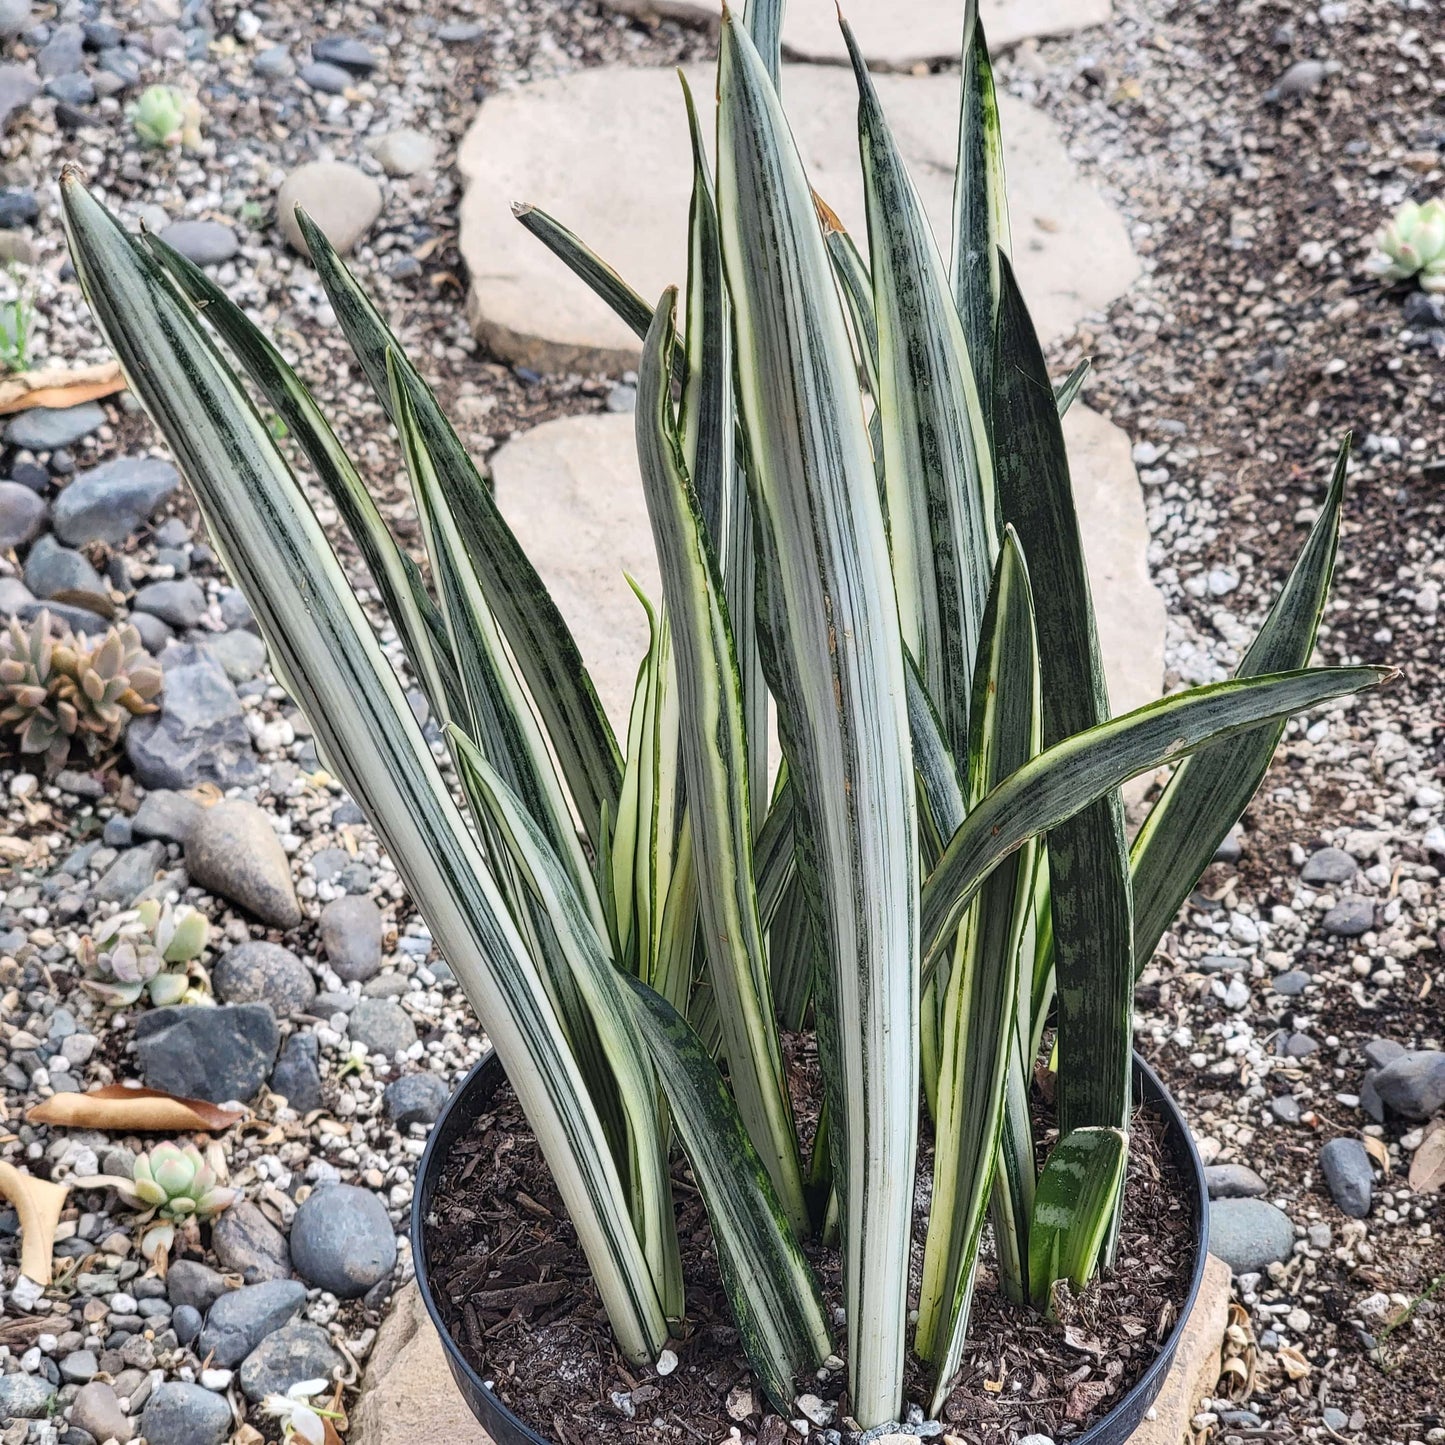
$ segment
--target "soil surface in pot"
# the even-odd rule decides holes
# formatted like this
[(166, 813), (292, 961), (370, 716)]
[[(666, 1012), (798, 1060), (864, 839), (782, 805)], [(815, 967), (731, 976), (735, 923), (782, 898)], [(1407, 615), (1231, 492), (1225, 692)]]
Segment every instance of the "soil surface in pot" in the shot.
[[(618, 1354), (574, 1231), (510, 1087), (503, 1085), (474, 1129), (445, 1161), (425, 1239), (433, 1287), (450, 1333), (464, 1355), (513, 1412), (556, 1445), (721, 1441), (733, 1430), (759, 1445), (783, 1445), (790, 1421), (770, 1412), (740, 1350), (713, 1255), (708, 1218), (682, 1161), (673, 1172), (688, 1310), (688, 1334), (674, 1345), (679, 1365), (666, 1377), (632, 1367)], [(1188, 1286), (1194, 1250), (1185, 1184), (1161, 1146), (1162, 1122), (1145, 1112), (1136, 1117), (1117, 1267), (1076, 1300), (1057, 1325), (1004, 1299), (987, 1260), (980, 1271), (968, 1352), (942, 1416), (947, 1433), (972, 1445), (1001, 1445), (1036, 1431), (1061, 1442), (1077, 1435), (1110, 1409), (1145, 1372), (1174, 1324)], [(845, 1424), (844, 1378), (841, 1374), (798, 1384), (825, 1403), (809, 1432), (816, 1441)], [(841, 1261), (838, 1251), (808, 1246), (830, 1307), (842, 1303)], [(925, 1158), (915, 1208), (914, 1285), (919, 1280), (931, 1158)], [(912, 1360), (909, 1398), (927, 1401), (930, 1386), (923, 1366)]]

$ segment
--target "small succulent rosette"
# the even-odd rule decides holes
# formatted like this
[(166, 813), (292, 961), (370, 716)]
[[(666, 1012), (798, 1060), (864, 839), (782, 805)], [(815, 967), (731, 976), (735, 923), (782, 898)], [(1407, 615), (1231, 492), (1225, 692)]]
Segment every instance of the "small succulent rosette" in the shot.
[(145, 653), (138, 632), (130, 625), (112, 629), (94, 646), (64, 627), (54, 636), (49, 612), (43, 612), (29, 624), (14, 617), (0, 635), (0, 751), (42, 758), (48, 773), (56, 772), (74, 755), (97, 757), (116, 747), (131, 718), (154, 711), (164, 681), (159, 666)]
[(104, 922), (94, 935), (81, 941), (80, 958), (89, 975), (84, 981), (85, 987), (105, 1004), (117, 1008), (133, 1005), (145, 993), (155, 1005), (211, 1002), (208, 979), (200, 961), (209, 940), (209, 923), (204, 914), (189, 906), (146, 900), (136, 908), (119, 913)]
[(1366, 268), (1388, 285), (1416, 278), (1423, 291), (1445, 294), (1445, 199), (1435, 198), (1421, 204), (1409, 200), (1401, 205), (1388, 225), (1378, 232), (1375, 239), (1376, 250), (1366, 260)]
[(200, 147), (202, 114), (199, 102), (176, 88), (164, 85), (152, 85), (145, 90), (131, 110), (132, 121), (137, 137), (144, 143), (156, 148), (196, 150)]
[(173, 1248), (178, 1232), (212, 1220), (234, 1202), (239, 1192), (222, 1184), (225, 1173), (224, 1160), (217, 1146), (211, 1146), (206, 1157), (192, 1144), (163, 1143), (136, 1159), (129, 1191), (121, 1190), (147, 1211), (142, 1221), (152, 1220), (141, 1241), (141, 1253), (152, 1262)]

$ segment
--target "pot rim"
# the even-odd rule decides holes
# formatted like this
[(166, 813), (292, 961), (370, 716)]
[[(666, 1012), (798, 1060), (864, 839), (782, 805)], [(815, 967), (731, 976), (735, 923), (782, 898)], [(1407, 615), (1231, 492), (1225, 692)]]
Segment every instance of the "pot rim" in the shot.
[[(500, 1060), (490, 1045), (456, 1088), (434, 1123), (419, 1163), (411, 1208), (410, 1231), (416, 1282), (430, 1320), (439, 1335), (454, 1380), (470, 1410), (497, 1445), (555, 1445), (506, 1406), (466, 1358), (445, 1324), (432, 1288), (425, 1240), (427, 1215), (431, 1212), (436, 1182), (455, 1136), (473, 1121), (470, 1116), (505, 1076)], [(1203, 1164), (1181, 1109), (1150, 1064), (1135, 1050), (1133, 1058), (1135, 1081), (1141, 1098), (1157, 1107), (1166, 1125), (1165, 1143), (1184, 1177), (1193, 1213), (1194, 1263), (1177, 1320), (1147, 1370), (1105, 1415), (1066, 1445), (1125, 1445), (1161, 1391), (1199, 1295), (1208, 1260), (1209, 1202)], [(474, 1097), (484, 1085), (488, 1090), (481, 1100)]]

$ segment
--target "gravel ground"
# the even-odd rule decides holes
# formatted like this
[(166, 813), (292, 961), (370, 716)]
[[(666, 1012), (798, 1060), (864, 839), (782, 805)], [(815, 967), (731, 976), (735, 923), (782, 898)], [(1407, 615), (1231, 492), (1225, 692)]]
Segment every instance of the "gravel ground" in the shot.
[[(1439, 600), (1445, 563), (1445, 312), (1372, 284), (1360, 267), (1371, 233), (1400, 199), (1439, 193), (1445, 168), (1445, 24), (1437, 6), (1366, 0), (1321, 4), (1121, 2), (1109, 29), (1017, 51), (1000, 65), (1004, 85), (1048, 110), (1130, 218), (1148, 274), (1109, 314), (1055, 346), (1058, 368), (1094, 356), (1088, 401), (1130, 431), (1149, 505), (1154, 575), (1170, 604), (1170, 684), (1227, 676), (1305, 535), (1344, 432), (1357, 444), (1336, 587), (1319, 648), (1324, 661), (1389, 661), (1405, 671), (1394, 687), (1294, 725), (1233, 853), (1214, 867), (1143, 981), (1140, 1044), (1186, 1103), (1222, 1196), (1216, 1241), (1239, 1267), (1232, 1355), (1241, 1365), (1197, 1423), (1199, 1439), (1444, 1441), (1445, 1309), (1424, 1297), (1445, 1271), (1441, 1191), (1412, 1193), (1405, 1180), (1440, 1108), (1408, 1094), (1431, 1062), (1394, 1061), (1397, 1050), (1444, 1050), (1439, 870), (1445, 852)], [(208, 745), (188, 755), (182, 739), (107, 776), (40, 785), (0, 769), (6, 812), (0, 861), (0, 1157), (57, 1180), (123, 1167), (141, 1140), (25, 1124), (24, 1110), (49, 1095), (165, 1069), (134, 1027), (144, 1007), (110, 1016), (77, 986), (75, 948), (101, 917), (153, 885), (208, 910), (213, 980), (231, 979), (231, 1020), (206, 1046), (243, 1068), (244, 976), (320, 994), (280, 1032), (281, 1082), (315, 1107), (294, 1109), (261, 1092), (252, 1123), (226, 1135), (225, 1160), (246, 1201), (194, 1260), (259, 1284), (282, 1267), (274, 1229), (288, 1231), (305, 1299), (243, 1296), (259, 1343), (354, 1370), (364, 1359), (391, 1283), (409, 1273), (407, 1250), (356, 1292), (300, 1215), (311, 1192), (338, 1183), (382, 1201), (385, 1224), (345, 1194), (378, 1243), (401, 1233), (429, 1107), (479, 1053), (477, 1031), (372, 835), (322, 770), (304, 724), (243, 640), (247, 618), (204, 543), (188, 498), (177, 491), (121, 544), (84, 543), (106, 602), (135, 607), (147, 583), (195, 581), (171, 630), (227, 659), (232, 698), (205, 693), (207, 659), (189, 653), (168, 687)], [(283, 245), (275, 224), (278, 187), (305, 161), (342, 160), (381, 182), (380, 207), (352, 259), (480, 455), (545, 417), (603, 407), (613, 379), (531, 377), (481, 356), (464, 328), (451, 155), (478, 97), (495, 87), (584, 65), (694, 58), (705, 38), (667, 24), (650, 28), (550, 0), (455, 7), (337, 5), (303, 24), (295, 7), (143, 0), (123, 19), (136, 77), (126, 90), (77, 105), (40, 94), (17, 109), (0, 144), (4, 253), (35, 262), (13, 273), (37, 298), (32, 361), (72, 364), (105, 357), (65, 263), (53, 180), (72, 159), (129, 219), (222, 221), (237, 245), (211, 272), (274, 333), (318, 392), (403, 536), (415, 536), (395, 457), (309, 267)], [(59, 1294), (38, 1302), (16, 1287), (14, 1217), (0, 1210), (5, 1318), (0, 1324), (0, 1417), (20, 1416), (0, 1438), (88, 1445), (107, 1408), (129, 1408), (153, 1441), (207, 1439), (245, 1417), (248, 1353), (202, 1351), (184, 1309), (207, 1303), (202, 1276), (143, 1280), (133, 1215), (104, 1192), (74, 1194), (59, 1253), (78, 1262)], [(137, 826), (141, 766), (154, 791), (218, 784), (258, 803), (291, 866), (302, 921), (263, 928), (241, 907), (269, 877), (213, 882), (175, 802), (150, 835)], [(53, 498), (56, 479), (153, 445), (145, 422), (119, 405), (87, 436), (52, 450), (7, 449), (6, 472)], [(202, 152), (162, 156), (138, 148), (122, 109), (152, 79), (190, 87), (206, 112)], [(361, 39), (378, 62), (333, 96), (288, 75), (328, 35)], [(18, 21), (3, 60), (34, 58), (65, 24), (102, 16), (70, 1)], [(414, 176), (384, 175), (377, 144), (406, 127), (430, 136), (435, 152)], [(266, 937), (290, 951), (247, 970), (222, 956)], [(380, 918), (350, 903), (322, 926), (321, 909), (343, 897), (372, 899)], [(79, 67), (94, 82), (116, 64), (92, 48)], [(403, 1075), (417, 1097), (382, 1096)]]

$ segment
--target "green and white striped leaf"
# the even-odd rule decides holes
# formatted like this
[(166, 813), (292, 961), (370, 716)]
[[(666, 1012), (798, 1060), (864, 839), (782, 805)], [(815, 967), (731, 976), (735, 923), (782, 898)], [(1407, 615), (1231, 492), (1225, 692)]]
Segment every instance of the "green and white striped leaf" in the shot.
[(878, 345), (878, 399), (893, 567), (905, 640), (938, 710), (952, 751), (962, 756), (967, 746), (971, 677), (997, 544), (994, 483), (985, 423), (960, 318), (921, 201), (898, 152), (866, 64), (848, 25), (842, 24), (859, 90), (859, 126)]
[(873, 280), (868, 267), (851, 236), (830, 206), (815, 193), (814, 202), (826, 245), (847, 306), (869, 394), (876, 400), (880, 391), (879, 368), (879, 342)]
[[(692, 92), (680, 73), (687, 110), (694, 168), (689, 218), (689, 260), (686, 296), (686, 376), (679, 427), (687, 469), (717, 561), (736, 649), (748, 743), (750, 794), (755, 800), (765, 798), (768, 774), (768, 695), (754, 636), (755, 572), (747, 489), (736, 441), (737, 421), (733, 397), (731, 324), (722, 261), (714, 188)], [(761, 807), (754, 810), (754, 828), (762, 825)]]
[[(639, 338), (644, 337), (652, 320), (652, 307), (609, 264), (604, 261), (573, 232), (546, 212), (528, 203), (513, 203), (513, 216), (574, 272)], [(673, 358), (678, 368), (675, 378), (680, 385), (685, 382), (686, 356), (680, 352)]]
[(1066, 1283), (1081, 1290), (1092, 1277), (1110, 1233), (1116, 1200), (1123, 1186), (1128, 1147), (1126, 1132), (1109, 1128), (1081, 1128), (1063, 1136), (1050, 1155), (1039, 1179), (1030, 1231), (1029, 1270), (1031, 1296), (1035, 1307), (1053, 1316), (1052, 1298), (1055, 1283)]
[(609, 872), (616, 957), (630, 971), (651, 982), (657, 961), (663, 915), (672, 869), (678, 799), (678, 723), (672, 676), (672, 632), (665, 609), (656, 608), (631, 577), (627, 580), (646, 615), (650, 641), (638, 673), (629, 720), (623, 781), (610, 843)]
[(144, 241), (205, 320), (221, 337), (303, 449), (319, 480), (326, 488), (361, 553), (435, 716), (443, 718), (465, 716), (465, 700), (451, 650), (447, 626), (424, 584), (419, 568), (394, 540), (366, 486), (321, 409), (276, 348), (237, 306), (194, 263), (149, 233)]
[(451, 650), (463, 683), (466, 713), (455, 719), (523, 803), (585, 903), (595, 928), (604, 928), (604, 920), (566, 796), (541, 731), (505, 648), (498, 624), (465, 548), (451, 508), (439, 484), (437, 468), (419, 424), (415, 380), (392, 352), (390, 369), (393, 411), (451, 641)]
[(760, 917), (769, 934), (768, 952), (774, 1008), (781, 1027), (796, 1033), (804, 1028), (815, 982), (817, 950), (811, 910), (804, 895), (797, 869), (796, 800), (785, 762), (779, 768), (772, 805), (755, 845), (755, 866)]
[[(457, 730), (485, 756), (523, 803), (583, 899), (594, 928), (605, 928), (604, 916), (563, 794), (540, 733), (504, 649), (498, 628), (464, 553), (451, 513), (440, 493), (407, 382), (393, 355), (390, 369), (396, 423), (464, 691), (466, 711)], [(544, 980), (593, 1099), (616, 1141), (621, 1121), (614, 1078), (588, 1008), (555, 931), (554, 922), (522, 880), (504, 840), (491, 820), (491, 807), (471, 787), (475, 771), (461, 771), (480, 832), (487, 843), (493, 876)]]
[(832, 1350), (817, 1281), (737, 1110), (727, 1084), (702, 1041), (674, 1008), (639, 981), (627, 979), (633, 992), (635, 1024), (651, 1051), (711, 1224), (722, 1277), (743, 1347), (775, 1410), (790, 1412), (798, 1378), (812, 1374)]
[(1030, 1032), (1026, 1020), (1016, 1015), (1012, 1051), (1005, 1082), (1004, 1117), (990, 1210), (998, 1282), (1006, 1297), (1019, 1305), (1027, 1302), (1028, 1239), (1037, 1182), (1029, 1094), (1033, 1057), (1023, 1049)]
[(302, 211), (297, 218), (339, 323), (381, 403), (390, 414), (392, 404), (386, 357), (389, 350), (396, 352), (416, 408), (418, 425), (465, 547), (524, 678), (559, 764), (588, 839), (597, 847), (603, 802), (614, 811), (620, 784), (620, 756), (609, 723), (572, 635), (550, 595), (494, 503), (490, 490), (425, 382), (410, 364), (379, 313), (341, 261), (328, 239)]
[(616, 1082), (616, 1094), (625, 1123), (628, 1179), (632, 1182), (632, 1211), (668, 1320), (682, 1319), (683, 1285), (670, 1183), (668, 1139), (657, 1104), (658, 1086), (651, 1053), (637, 1035), (629, 998), (619, 988), (619, 974), (588, 907), (563, 863), (523, 802), (489, 760), (459, 729), (452, 728), (449, 735), (460, 768), (516, 867), (549, 920), (577, 988), (585, 1003)]
[[(1057, 404), (1038, 341), (1008, 260), (1000, 256), (993, 433), (1009, 440), (997, 455), (997, 476), (1004, 519), (1017, 530), (1032, 575), (1049, 580), (1034, 599), (1042, 679), (1044, 741), (1052, 744), (1107, 720), (1110, 712), (1091, 597)], [(1082, 1125), (1126, 1127), (1129, 1115), (1133, 1003), (1132, 910), (1122, 801), (1118, 795), (1102, 797), (1053, 831), (1048, 842), (1058, 1019), (1060, 1128), (1066, 1133)]]
[(764, 928), (771, 927), (790, 881), (796, 876), (794, 850), (795, 798), (784, 763), (781, 768), (772, 803), (754, 845), (754, 869), (759, 910)]
[(1164, 698), (1052, 745), (989, 792), (965, 819), (925, 883), (922, 894), (922, 942), (926, 973), (950, 944), (970, 899), (995, 866), (1030, 837), (1049, 831), (1130, 778), (1257, 727), (1390, 680), (1397, 674), (1386, 667), (1315, 668), (1211, 684)]
[(765, 943), (754, 885), (747, 742), (740, 680), (721, 582), (677, 435), (669, 389), (676, 292), (667, 291), (657, 309), (644, 346), (639, 373), (636, 427), (640, 469), (674, 640), (673, 660), (682, 718), (681, 747), (705, 949), (733, 1091), (748, 1133), (769, 1171), (785, 1212), (798, 1230), (807, 1226), (799, 1157), (769, 982)]
[[(905, 653), (907, 676), (907, 704), (917, 784), (921, 862), (925, 873), (934, 866), (967, 810), (954, 758), (943, 735), (941, 722), (910, 654)], [(920, 1004), (920, 1055), (922, 1083), (929, 1117), (937, 1121), (939, 1072), (943, 1044), (941, 1002), (948, 988), (949, 960), (943, 957), (923, 992)]]
[(697, 975), (702, 972), (704, 955), (701, 941), (696, 869), (690, 822), (685, 809), (678, 830), (667, 894), (665, 899), (656, 955), (649, 980), (653, 988), (684, 1015), (690, 1006)]
[(886, 516), (887, 506), (882, 420), (877, 401), (880, 386), (877, 320), (874, 306), (872, 277), (854, 241), (832, 209), (815, 192), (813, 201), (849, 316), (863, 377), (871, 404), (868, 419), (869, 438), (874, 458), (875, 472)]
[[(978, 0), (966, 0), (962, 58), (962, 88), (957, 162), (954, 191), (954, 229), (950, 271), (952, 290), (975, 371), (982, 414), (991, 419), (996, 361), (993, 349), (1001, 286), (999, 258), (1010, 249), (1008, 212), (1000, 118), (988, 46), (978, 14)], [(1008, 431), (995, 433), (1008, 438)]]
[(911, 656), (907, 654), (907, 705), (915, 768), (918, 784), (920, 828), (925, 866), (932, 867), (966, 814), (967, 807), (954, 756), (943, 735), (942, 726), (932, 700)]
[(687, 381), (683, 391), (679, 425), (685, 462), (706, 530), (724, 572), (727, 559), (742, 550), (751, 551), (741, 527), (742, 481), (735, 465), (731, 338), (714, 192), (695, 102), (686, 78), (679, 74), (686, 106), (693, 161), (693, 179), (689, 215), (689, 245), (686, 320)]
[[(917, 1349), (936, 1366), (933, 1413), (940, 1409), (962, 1360), (982, 1231), (993, 1186), (1009, 1070), (1014, 1049), (1021, 944), (1033, 888), (1033, 843), (1027, 843), (992, 872), (972, 904), (960, 934), (941, 1007), (942, 1033), (937, 1093), (933, 1188), (920, 1295)], [(1038, 657), (1028, 573), (1012, 529), (1006, 532), (991, 587), (975, 674), (969, 757), (969, 796), (974, 805), (1038, 753), (1041, 736)]]
[(718, 194), (724, 257), (738, 341), (737, 400), (747, 440), (767, 647), (764, 657), (799, 813), (799, 868), (824, 957), (818, 1015), (843, 1228), (851, 1399), (864, 1428), (899, 1417), (905, 1347), (910, 1216), (917, 1141), (917, 821), (898, 614), (851, 344), (804, 170), (762, 60), (734, 17), (724, 15), (721, 38)]
[(62, 176), (62, 202), (72, 255), (83, 290), (137, 397), (143, 402), (197, 495), (210, 535), (255, 613), (273, 660), (347, 787), (368, 816), (502, 1057), (575, 1227), (623, 1352), (636, 1363), (654, 1360), (668, 1338), (667, 1322), (608, 1142), (547, 994), (386, 660), (319, 523), (256, 411), (164, 271), (85, 190), (75, 170)]
[(781, 92), (781, 38), (786, 0), (745, 0), (743, 11), (744, 23), (775, 90)]
[(652, 319), (652, 308), (642, 296), (568, 228), (544, 211), (527, 203), (514, 203), (512, 209), (517, 220), (561, 260), (640, 338), (645, 336)]
[(1064, 380), (1055, 387), (1055, 402), (1059, 417), (1062, 419), (1077, 398), (1091, 370), (1091, 361), (1086, 358), (1078, 363)]
[[(1150, 812), (1133, 845), (1131, 855), (1135, 916), (1135, 967), (1141, 971), (1225, 836), (1238, 820), (1265, 775), (1283, 731), (1282, 721), (1198, 754), (1180, 765)], [(1241, 678), (1306, 666), (1313, 650), (1335, 560), (1350, 449), (1348, 437), (1338, 453), (1325, 502), (1278, 598), (1235, 673)]]
[(805, 1027), (818, 979), (819, 957), (813, 910), (798, 872), (796, 853), (791, 878), (772, 922), (769, 939), (770, 965), (775, 1011), (781, 1027), (796, 1032)]

